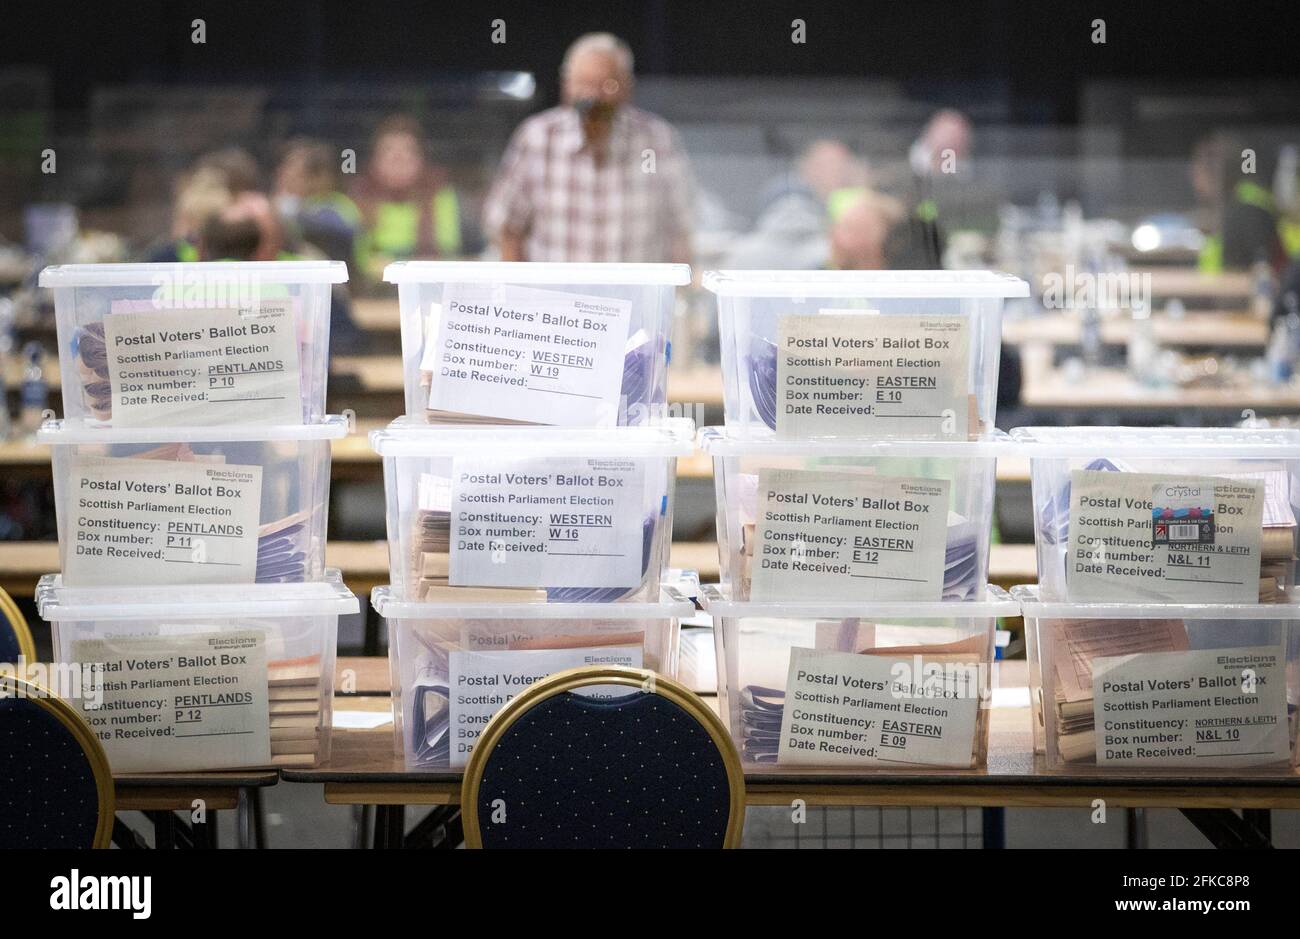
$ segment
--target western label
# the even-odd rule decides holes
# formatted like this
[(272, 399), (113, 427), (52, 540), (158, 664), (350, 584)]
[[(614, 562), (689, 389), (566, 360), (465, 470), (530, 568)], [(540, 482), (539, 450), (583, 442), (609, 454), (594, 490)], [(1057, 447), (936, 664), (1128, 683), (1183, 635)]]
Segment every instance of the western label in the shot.
[(453, 463), (449, 581), (452, 586), (551, 587), (635, 587), (642, 581), (644, 544), (644, 462), (618, 459), (484, 460), (457, 459)]
[[(449, 653), (450, 741), (450, 762), (452, 767), (464, 767), (482, 730), (495, 713), (513, 698), (540, 680), (559, 671), (587, 665), (611, 665), (634, 668), (641, 668), (642, 650), (640, 645), (506, 651), (453, 651)], [(608, 698), (636, 692), (631, 687), (598, 685), (582, 689), (581, 694), (597, 698)]]
[(432, 374), (428, 407), (433, 410), (505, 420), (564, 426), (615, 426), (618, 421), (626, 345), (631, 317), (630, 301), (506, 285), (449, 284), (429, 320), (421, 369)]

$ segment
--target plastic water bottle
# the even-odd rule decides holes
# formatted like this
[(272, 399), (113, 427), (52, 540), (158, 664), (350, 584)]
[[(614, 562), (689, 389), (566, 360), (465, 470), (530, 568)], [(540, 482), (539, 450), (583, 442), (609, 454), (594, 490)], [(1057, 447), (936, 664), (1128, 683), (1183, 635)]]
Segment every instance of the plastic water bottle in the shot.
[(1272, 314), (1274, 302), (1275, 290), (1271, 267), (1265, 259), (1259, 258), (1251, 267), (1252, 281), (1252, 311), (1254, 316), (1261, 320), (1267, 320)]
[(12, 430), (11, 418), (8, 401), (8, 379), (14, 344), (14, 322), (13, 303), (7, 298), (0, 298), (0, 441), (8, 439)]
[(40, 343), (32, 341), (24, 346), (22, 354), (24, 364), (22, 382), (20, 392), (20, 406), (19, 427), (23, 432), (33, 434), (38, 430), (48, 405), (49, 388), (44, 373), (44, 364), (45, 352)]
[(1274, 383), (1287, 384), (1292, 380), (1297, 346), (1300, 341), (1300, 315), (1291, 313), (1275, 322), (1266, 352), (1269, 376)]

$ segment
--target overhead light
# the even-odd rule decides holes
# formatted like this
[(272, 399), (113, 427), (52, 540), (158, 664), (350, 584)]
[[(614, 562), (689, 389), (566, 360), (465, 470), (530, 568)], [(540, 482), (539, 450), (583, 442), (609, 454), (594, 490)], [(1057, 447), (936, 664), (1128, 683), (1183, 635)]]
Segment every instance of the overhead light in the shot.
[(1162, 242), (1162, 236), (1160, 231), (1154, 224), (1141, 224), (1134, 229), (1131, 240), (1134, 248), (1139, 251), (1144, 252), (1152, 251), (1160, 247)]
[(529, 100), (535, 95), (536, 83), (533, 75), (528, 72), (513, 72), (502, 74), (497, 85), (501, 93), (509, 97), (521, 100)]

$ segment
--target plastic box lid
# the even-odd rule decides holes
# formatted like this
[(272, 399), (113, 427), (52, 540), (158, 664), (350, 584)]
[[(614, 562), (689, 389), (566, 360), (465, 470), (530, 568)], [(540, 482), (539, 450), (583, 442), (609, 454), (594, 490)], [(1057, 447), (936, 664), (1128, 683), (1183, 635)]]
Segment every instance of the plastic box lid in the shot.
[(379, 615), (389, 619), (444, 620), (449, 619), (498, 620), (522, 619), (531, 620), (633, 620), (689, 617), (695, 610), (694, 604), (671, 586), (661, 587), (659, 602), (571, 603), (526, 602), (522, 603), (457, 603), (406, 601), (394, 598), (390, 585), (376, 587), (371, 594), (371, 605)]
[(887, 458), (940, 457), (955, 458), (994, 458), (1015, 452), (1010, 438), (1005, 432), (994, 430), (976, 440), (912, 440), (905, 438), (865, 438), (849, 437), (781, 438), (771, 434), (758, 436), (734, 427), (704, 427), (699, 432), (699, 447), (711, 456), (779, 456), (827, 457), (848, 456)]
[(1011, 432), (1015, 453), (1032, 458), (1048, 458), (1088, 457), (1101, 455), (1153, 460), (1200, 455), (1236, 459), (1300, 459), (1300, 430), (1253, 428), (1146, 428), (1102, 427), (1035, 427), (1014, 428)]
[(38, 583), (35, 595), (38, 612), (46, 621), (107, 620), (222, 617), (239, 618), (344, 615), (359, 612), (360, 603), (344, 584), (338, 569), (327, 569), (321, 581), (285, 584), (223, 584), (197, 585), (64, 587), (59, 574), (44, 575)]
[(1288, 602), (1273, 603), (1182, 604), (1167, 602), (1129, 602), (1117, 603), (1095, 602), (1040, 601), (1038, 585), (1013, 587), (1012, 595), (1019, 603), (1024, 617), (1082, 619), (1099, 618), (1114, 619), (1255, 620), (1283, 620), (1300, 619), (1300, 596), (1293, 587), (1282, 592)]
[(725, 588), (719, 585), (705, 585), (700, 589), (703, 608), (714, 617), (825, 618), (829, 619), (866, 618), (934, 619), (1012, 617), (1020, 616), (1021, 604), (999, 586), (987, 585), (984, 599), (959, 601), (851, 601), (815, 602), (775, 600), (771, 601), (731, 601)]
[(691, 281), (690, 267), (685, 264), (628, 263), (518, 262), (468, 262), (402, 261), (388, 264), (384, 271), (384, 281), (391, 283), (490, 283), (523, 284), (527, 283), (573, 285), (581, 284), (612, 285), (683, 286)]
[(625, 458), (665, 458), (689, 455), (694, 449), (694, 423), (688, 418), (674, 418), (650, 425), (612, 428), (530, 427), (494, 427), (450, 428), (435, 426), (403, 416), (385, 428), (370, 432), (370, 444), (382, 456), (433, 457), (471, 455), (490, 455), (496, 458), (558, 457)]
[(840, 297), (860, 294), (877, 298), (1021, 298), (1029, 296), (1029, 285), (1023, 280), (1002, 272), (979, 271), (773, 271), (716, 270), (703, 273), (702, 285), (719, 296), (752, 297), (789, 296), (802, 297)]
[(48, 266), (39, 275), (39, 286), (48, 288), (77, 287), (154, 286), (180, 275), (200, 277), (207, 282), (237, 281), (248, 277), (267, 283), (294, 284), (340, 284), (348, 281), (346, 263), (339, 261), (318, 261), (185, 262), (116, 264), (72, 264)]
[(320, 422), (309, 424), (270, 425), (246, 425), (224, 424), (197, 426), (159, 426), (124, 428), (105, 426), (97, 423), (77, 420), (53, 419), (44, 421), (36, 434), (36, 443), (54, 446), (69, 445), (172, 442), (299, 441), (343, 438), (351, 431), (350, 415), (327, 415)]

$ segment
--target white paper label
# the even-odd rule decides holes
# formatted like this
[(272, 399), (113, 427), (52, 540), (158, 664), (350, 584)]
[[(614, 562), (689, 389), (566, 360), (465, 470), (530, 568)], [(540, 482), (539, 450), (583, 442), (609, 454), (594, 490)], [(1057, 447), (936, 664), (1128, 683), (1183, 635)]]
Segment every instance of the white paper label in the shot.
[(78, 640), (72, 643), (72, 658), (77, 663), (103, 663), (104, 688), (101, 705), (93, 710), (77, 700), (77, 706), (103, 744), (114, 772), (219, 769), (270, 764), (267, 660), (263, 633), (251, 631), (213, 632), (164, 637), (136, 637)]
[(1260, 765), (1289, 759), (1285, 650), (1280, 645), (1210, 650), (1146, 653), (1095, 659), (1092, 664), (1097, 763), (1110, 765), (1223, 767)]
[[(642, 649), (638, 646), (619, 647), (607, 646), (569, 649), (477, 652), (454, 651), (449, 654), (450, 694), (450, 762), (453, 767), (464, 767), (480, 734), (493, 715), (515, 697), (543, 678), (560, 671), (587, 665), (606, 665), (641, 668)], [(582, 693), (592, 697), (613, 697), (631, 692), (626, 686), (593, 686), (582, 689)]]
[(783, 437), (870, 435), (966, 439), (970, 417), (968, 366), (969, 329), (966, 317), (937, 315), (907, 316), (828, 310), (819, 315), (789, 315), (779, 318), (777, 361), (777, 435)]
[(206, 426), (231, 423), (258, 424), (296, 424), (302, 421), (299, 356), (294, 316), (289, 301), (264, 301), (248, 309), (140, 310), (136, 304), (118, 302), (103, 322), (113, 404), (114, 426)]
[(453, 465), (449, 583), (454, 586), (550, 587), (636, 587), (642, 580), (644, 463), (632, 460), (580, 459), (528, 460), (511, 462), (457, 459)]
[(551, 425), (576, 426), (616, 426), (632, 306), (630, 301), (506, 285), (450, 284), (444, 288), (439, 320), (425, 335), (435, 348), (431, 363), (426, 346), (425, 361), (431, 365), (432, 381), (428, 407), (434, 410)]
[(1067, 572), (1068, 598), (1078, 601), (1142, 601), (1156, 599), (1177, 602), (1258, 602), (1262, 527), (1263, 482), (1255, 480), (1076, 470), (1072, 472)]
[(971, 765), (982, 682), (974, 655), (967, 661), (932, 662), (913, 656), (903, 658), (791, 648), (778, 754), (780, 764), (829, 765), (875, 765), (900, 763), (965, 767)]
[(262, 478), (262, 467), (178, 461), (81, 456), (72, 462), (68, 512), (70, 520), (63, 578), (67, 586), (188, 583), (251, 583), (255, 581)]
[(760, 470), (756, 545), (751, 563), (751, 596), (755, 600), (940, 600), (943, 592), (949, 494), (949, 481), (821, 471), (766, 469)]

